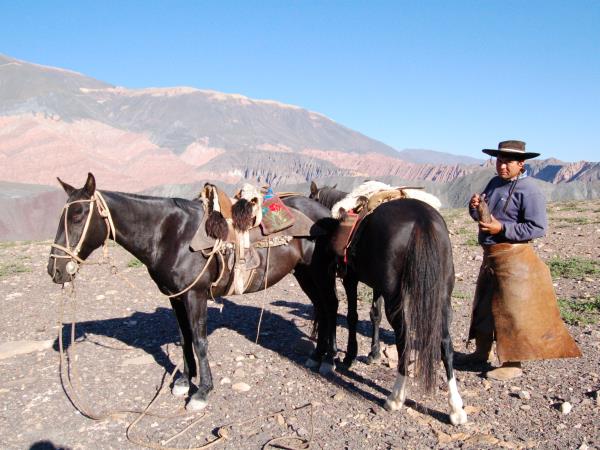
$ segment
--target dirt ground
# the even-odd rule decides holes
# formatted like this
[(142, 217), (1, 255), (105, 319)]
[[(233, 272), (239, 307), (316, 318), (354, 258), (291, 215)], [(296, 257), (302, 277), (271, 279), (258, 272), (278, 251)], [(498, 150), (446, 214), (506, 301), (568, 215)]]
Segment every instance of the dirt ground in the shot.
[[(302, 366), (313, 345), (309, 338), (313, 306), (290, 275), (264, 293), (226, 298), (209, 306), (209, 354), (215, 386), (204, 412), (181, 416), (185, 401), (166, 392), (153, 403), (149, 414), (130, 430), (131, 439), (180, 448), (198, 447), (215, 439), (218, 428), (230, 424), (228, 439), (218, 442), (215, 448), (238, 449), (262, 449), (271, 439), (289, 435), (309, 440), (312, 448), (354, 449), (425, 448), (536, 448), (584, 449), (600, 448), (600, 324), (597, 316), (568, 327), (584, 354), (583, 358), (525, 363), (525, 376), (507, 383), (490, 382), (480, 375), (486, 367), (456, 372), (460, 391), (470, 418), (466, 425), (450, 426), (446, 383), (441, 369), (437, 390), (428, 396), (413, 384), (409, 385), (407, 406), (392, 414), (381, 407), (396, 377), (393, 352), (374, 365), (364, 364), (370, 345), (369, 300), (359, 302), (359, 361), (348, 371), (338, 371), (326, 378)], [(115, 449), (141, 448), (126, 438), (126, 429), (139, 415), (122, 413), (108, 420), (94, 421), (78, 413), (65, 394), (59, 380), (57, 338), (61, 289), (45, 274), (50, 242), (0, 243), (0, 297), (4, 309), (0, 326), (0, 449), (36, 448)], [(111, 275), (106, 266), (85, 266), (76, 279), (76, 369), (81, 398), (94, 411), (142, 409), (151, 401), (162, 382), (181, 360), (176, 324), (167, 299), (159, 293), (143, 267), (127, 267), (133, 258), (118, 246), (110, 248), (122, 277)], [(598, 261), (600, 257), (600, 202), (550, 204), (551, 227), (548, 236), (535, 244), (542, 259), (578, 257)], [(481, 260), (481, 249), (473, 243), (476, 227), (463, 210), (444, 211), (452, 237), (457, 278), (453, 299), (454, 320), (451, 328), (456, 351), (463, 352), (475, 282)], [(600, 297), (600, 273), (554, 279), (558, 297), (579, 302)], [(337, 347), (346, 349), (345, 302), (340, 288), (341, 305)], [(393, 344), (393, 333), (384, 319), (383, 342)], [(279, 441), (272, 444), (301, 447), (300, 440)], [(255, 339), (262, 305), (265, 309), (257, 345)], [(68, 306), (65, 321), (73, 316)]]

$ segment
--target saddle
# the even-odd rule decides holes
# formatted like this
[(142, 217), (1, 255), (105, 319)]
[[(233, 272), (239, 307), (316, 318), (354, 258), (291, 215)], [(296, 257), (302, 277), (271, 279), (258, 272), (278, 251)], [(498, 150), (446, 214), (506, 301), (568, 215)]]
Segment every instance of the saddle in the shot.
[[(252, 281), (252, 277), (256, 268), (261, 265), (261, 259), (257, 249), (287, 245), (293, 238), (302, 237), (314, 237), (327, 233), (300, 211), (283, 205), (282, 201), (278, 199), (270, 204), (280, 205), (275, 210), (280, 213), (278, 219), (268, 226), (263, 226), (265, 217), (269, 217), (269, 213), (265, 214), (261, 211), (260, 215), (263, 219), (263, 224), (254, 221), (257, 217), (253, 215), (250, 221), (251, 225), (245, 229), (240, 229), (239, 224), (234, 223), (236, 215), (236, 203), (233, 207), (233, 220), (227, 220), (227, 230), (223, 245), (226, 266), (233, 275), (232, 280), (226, 295), (244, 293)], [(218, 240), (208, 234), (206, 224), (210, 216), (209, 204), (205, 202), (205, 214), (190, 244), (192, 251), (206, 251), (214, 248)], [(244, 203), (241, 198), (237, 201)]]
[(401, 188), (376, 192), (369, 196), (359, 196), (356, 200), (355, 207), (349, 211), (343, 211), (341, 217), (339, 226), (332, 238), (332, 246), (334, 251), (338, 258), (338, 275), (343, 276), (351, 251), (352, 242), (357, 238), (359, 227), (365, 217), (373, 212), (378, 206), (389, 201), (397, 200), (407, 198), (406, 193)]

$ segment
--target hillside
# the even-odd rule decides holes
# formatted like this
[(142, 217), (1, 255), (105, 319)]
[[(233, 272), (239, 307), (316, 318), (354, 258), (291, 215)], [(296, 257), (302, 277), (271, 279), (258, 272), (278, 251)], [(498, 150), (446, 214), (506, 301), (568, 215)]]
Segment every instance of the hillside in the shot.
[[(470, 194), (482, 188), (490, 162), (428, 150), (405, 150), (401, 152), (339, 124), (323, 115), (294, 105), (187, 87), (129, 89), (112, 85), (69, 70), (39, 65), (0, 55), (0, 204), (6, 212), (0, 219), (0, 240), (46, 238), (54, 232), (54, 217), (64, 198), (62, 193), (46, 186), (56, 186), (57, 175), (74, 185), (81, 185), (90, 171), (94, 173), (101, 189), (191, 197), (206, 180), (233, 187), (246, 181), (268, 183), (280, 190), (295, 190), (306, 193), (309, 181), (316, 180), (322, 184), (333, 184), (339, 179), (342, 186), (349, 188), (368, 178), (376, 178), (396, 184), (422, 185), (440, 197), (447, 207), (461, 206)], [(549, 200), (590, 199), (599, 196), (600, 163), (584, 161), (573, 163), (547, 159), (530, 161), (530, 173), (541, 182)]]

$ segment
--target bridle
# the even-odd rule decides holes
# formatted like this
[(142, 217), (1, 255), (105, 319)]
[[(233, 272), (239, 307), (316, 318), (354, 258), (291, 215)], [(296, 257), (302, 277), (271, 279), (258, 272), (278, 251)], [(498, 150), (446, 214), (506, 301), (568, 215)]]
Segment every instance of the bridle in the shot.
[[(64, 217), (65, 246), (53, 242), (51, 246), (65, 253), (65, 255), (50, 254), (50, 256), (53, 260), (53, 273), (56, 274), (56, 265), (57, 259), (69, 259), (65, 267), (68, 274), (72, 276), (79, 270), (79, 266), (85, 262), (79, 255), (89, 228), (93, 211), (93, 207), (95, 206), (100, 216), (104, 219), (107, 229), (107, 234), (102, 244), (106, 253), (108, 242), (111, 234), (116, 241), (116, 231), (110, 211), (104, 198), (99, 191), (95, 191), (93, 195), (88, 199), (84, 199), (68, 202), (63, 206)], [(77, 244), (73, 247), (69, 244), (68, 221), (68, 211), (70, 206), (79, 203), (89, 203), (89, 212), (81, 235)]]

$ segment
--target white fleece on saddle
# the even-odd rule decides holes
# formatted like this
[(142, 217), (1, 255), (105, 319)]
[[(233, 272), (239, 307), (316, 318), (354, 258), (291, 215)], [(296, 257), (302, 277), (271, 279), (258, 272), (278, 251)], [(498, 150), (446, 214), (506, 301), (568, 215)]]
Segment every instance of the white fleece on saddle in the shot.
[(378, 192), (388, 190), (401, 189), (405, 193), (406, 197), (420, 200), (439, 210), (441, 206), (441, 201), (435, 196), (421, 189), (416, 189), (396, 187), (377, 181), (367, 181), (360, 185), (356, 188), (344, 198), (332, 206), (332, 215), (335, 219), (340, 217), (340, 209), (342, 208), (346, 211), (353, 209), (356, 205), (358, 198), (362, 196), (369, 197)]

